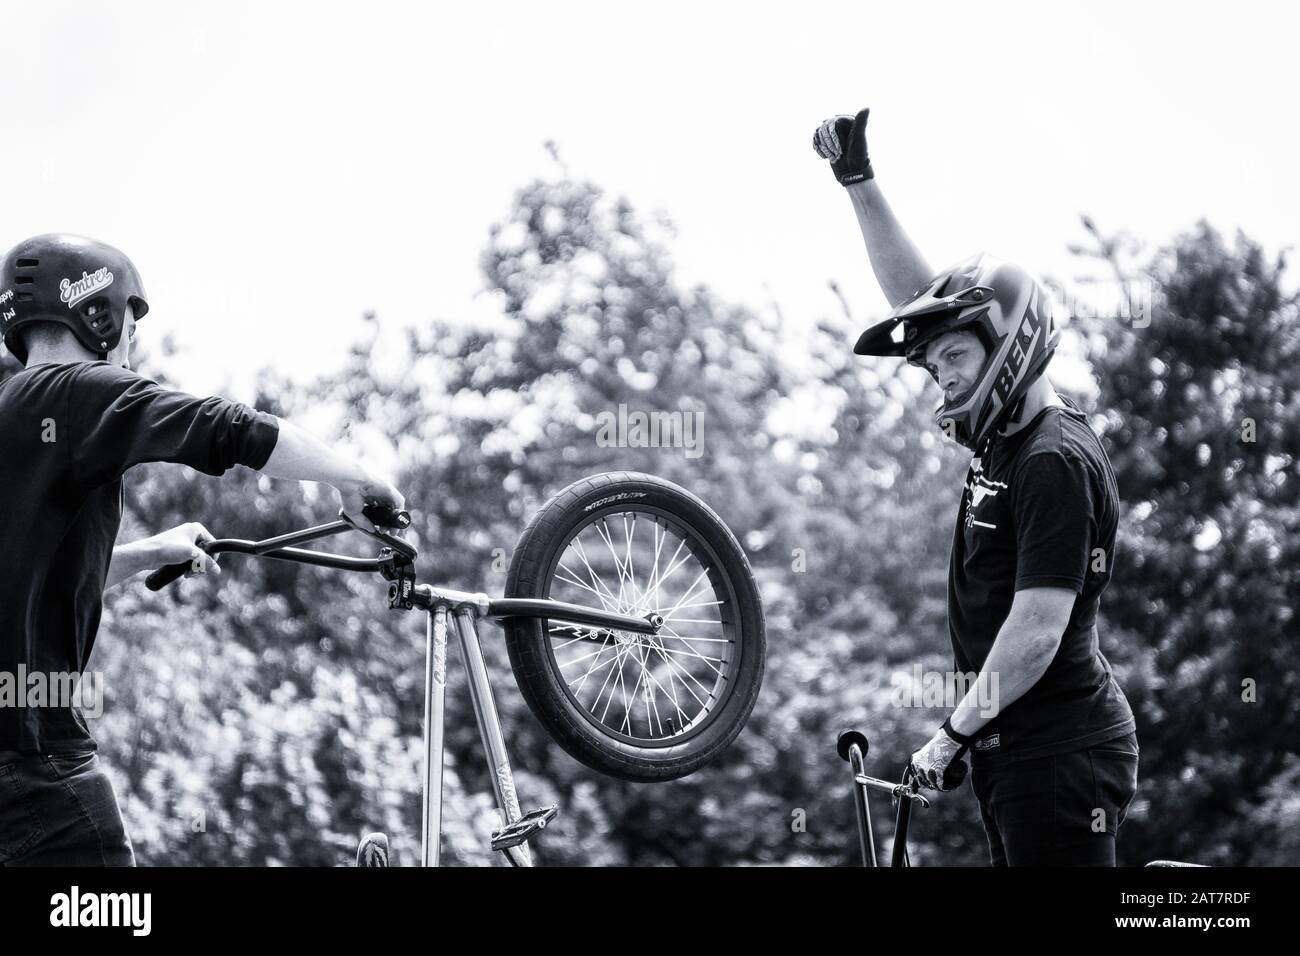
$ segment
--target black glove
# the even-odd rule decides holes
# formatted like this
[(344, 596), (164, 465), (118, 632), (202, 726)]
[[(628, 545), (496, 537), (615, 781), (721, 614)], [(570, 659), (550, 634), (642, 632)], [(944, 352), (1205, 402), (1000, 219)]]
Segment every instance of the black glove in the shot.
[(971, 738), (958, 736), (951, 728), (950, 721), (946, 720), (934, 737), (920, 750), (911, 756), (910, 766), (922, 787), (943, 791), (955, 789), (961, 784), (967, 773), (967, 767), (964, 760)]
[(819, 156), (830, 161), (832, 170), (838, 182), (845, 186), (873, 178), (874, 174), (868, 157), (865, 130), (870, 109), (863, 109), (854, 116), (842, 115), (827, 120), (821, 124), (814, 136), (813, 145)]

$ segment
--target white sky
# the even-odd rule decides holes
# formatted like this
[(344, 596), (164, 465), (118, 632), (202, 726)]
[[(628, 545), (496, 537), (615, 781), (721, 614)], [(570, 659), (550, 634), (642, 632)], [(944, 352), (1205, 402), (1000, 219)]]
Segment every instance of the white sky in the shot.
[(756, 307), (776, 301), (792, 321), (836, 310), (825, 281), (837, 278), (864, 321), (883, 311), (847, 201), (811, 148), (812, 130), (827, 115), (872, 106), (869, 144), (881, 186), (934, 267), (984, 248), (1046, 274), (1069, 275), (1065, 243), (1082, 239), (1078, 215), (1159, 243), (1204, 215), (1224, 229), (1242, 228), (1274, 250), (1293, 242), (1300, 209), (1295, 7), (1278, 3), (679, 3), (526, 3), (74, 2), (0, 5), (0, 87), (6, 104), (0, 167), (7, 184), (0, 247), (47, 230), (86, 233), (124, 248), (142, 271), (153, 307), (141, 335), (173, 334), (185, 353), (172, 366), (182, 388), (248, 399), (253, 369), (270, 364), (295, 378), (336, 367), (368, 307), (392, 323), (470, 314), (481, 281), (476, 264), (490, 225), (508, 210), (513, 190), (533, 175), (554, 169), (541, 144), (554, 138), (569, 169), (676, 221), (682, 275)]

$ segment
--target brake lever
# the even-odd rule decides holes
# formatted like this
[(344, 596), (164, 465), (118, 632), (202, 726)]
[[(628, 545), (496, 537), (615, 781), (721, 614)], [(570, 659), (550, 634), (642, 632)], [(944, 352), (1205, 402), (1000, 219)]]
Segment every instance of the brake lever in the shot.
[(902, 783), (895, 789), (896, 798), (903, 797), (914, 800), (919, 801), (922, 807), (929, 808), (930, 802), (921, 792), (920, 780), (909, 764), (904, 770)]

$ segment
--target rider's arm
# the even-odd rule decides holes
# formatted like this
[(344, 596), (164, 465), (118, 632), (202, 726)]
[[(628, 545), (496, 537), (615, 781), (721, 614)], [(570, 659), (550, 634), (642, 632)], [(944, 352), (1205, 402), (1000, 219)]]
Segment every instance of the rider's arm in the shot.
[(358, 461), (337, 452), (314, 435), (285, 419), (279, 419), (279, 435), (275, 446), (264, 466), (260, 469), (261, 473), (273, 478), (315, 481), (338, 487), (365, 482), (371, 476)]
[(1045, 673), (1056, 654), (1069, 621), (1077, 594), (1073, 589), (1054, 587), (1033, 587), (1017, 591), (1010, 610), (986, 659), (976, 683), (967, 693), (950, 717), (950, 725), (956, 733), (966, 736), (976, 735), (996, 714), (987, 712), (989, 690), (996, 687), (997, 695), (994, 704), (999, 711), (1004, 710), (1025, 694)]
[(338, 453), (312, 434), (286, 420), (279, 420), (280, 429), (278, 440), (264, 466), (259, 470), (270, 477), (315, 481), (333, 486), (339, 493), (340, 502), (347, 513), (355, 517), (363, 514), (365, 502), (376, 499), (399, 511), (405, 507), (405, 499), (396, 487), (355, 459)]
[(151, 570), (158, 566), (155, 550), (148, 545), (147, 539), (114, 546), (105, 582), (105, 590), (115, 587), (142, 571)]
[(329, 484), (345, 493), (380, 483), (361, 463), (340, 454), (304, 430), (273, 415), (218, 397), (200, 398), (163, 387), (128, 370), (99, 363), (86, 365), (79, 375), (75, 406), (81, 413), (74, 429), (73, 480), (90, 488), (118, 478), (133, 465), (158, 461), (184, 464), (209, 475), (219, 476), (238, 463), (272, 477), (315, 481)]
[(933, 273), (926, 261), (898, 221), (875, 180), (869, 179), (846, 187), (861, 229), (875, 276), (891, 308), (904, 301), (929, 281)]
[(256, 469), (265, 462), (276, 440), (277, 427), (275, 417), (221, 397), (200, 398), (167, 388), (126, 369), (102, 363), (87, 363), (77, 368), (70, 393), (67, 432), (72, 436), (68, 479), (75, 488), (92, 489), (116, 480), (135, 465), (153, 462), (181, 463), (208, 475), (220, 476), (237, 464)]

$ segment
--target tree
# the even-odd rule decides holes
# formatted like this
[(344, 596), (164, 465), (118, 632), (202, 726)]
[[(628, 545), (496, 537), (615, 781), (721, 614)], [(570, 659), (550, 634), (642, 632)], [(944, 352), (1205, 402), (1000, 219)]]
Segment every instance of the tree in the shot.
[[(1145, 797), (1153, 811), (1131, 829), (1129, 859), (1184, 854), (1206, 863), (1295, 863), (1293, 843), (1266, 838), (1284, 817), (1294, 829), (1295, 811), (1283, 814), (1279, 779), (1293, 777), (1300, 732), (1300, 698), (1294, 657), (1300, 638), (1293, 605), (1300, 588), (1300, 338), (1296, 297), (1283, 293), (1285, 258), (1268, 259), (1258, 245), (1240, 234), (1231, 245), (1204, 222), (1157, 255), (1141, 274), (1156, 289), (1154, 319), (1143, 329), (1102, 321), (1091, 324), (1097, 346), (1092, 357), (1100, 385), (1097, 420), (1108, 444), (1125, 509), (1112, 582), (1105, 604), (1109, 625), (1124, 636), (1116, 659), (1124, 671), (1123, 684), (1138, 713)], [(1126, 278), (1126, 264), (1104, 243), (1101, 254)]]

